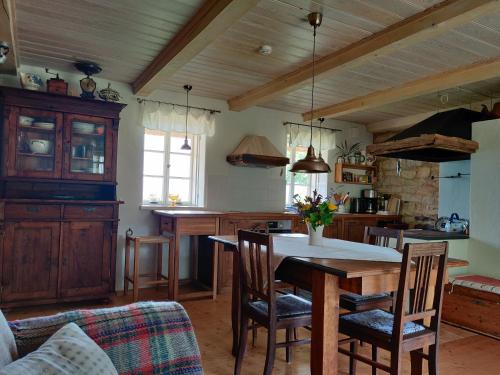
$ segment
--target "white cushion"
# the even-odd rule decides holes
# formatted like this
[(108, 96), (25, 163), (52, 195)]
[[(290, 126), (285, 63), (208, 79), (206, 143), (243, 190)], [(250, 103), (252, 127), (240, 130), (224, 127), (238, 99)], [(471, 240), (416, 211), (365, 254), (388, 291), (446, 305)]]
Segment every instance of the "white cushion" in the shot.
[(91, 339), (74, 323), (70, 323), (60, 329), (53, 335), (37, 350), (1, 369), (0, 370), (0, 375), (36, 375), (40, 374), (49, 375), (83, 375), (91, 374), (114, 375), (118, 374), (111, 361), (102, 349)]
[(0, 310), (0, 369), (1, 369), (12, 362), (17, 359), (17, 352), (15, 340), (12, 331), (11, 331), (5, 318)]

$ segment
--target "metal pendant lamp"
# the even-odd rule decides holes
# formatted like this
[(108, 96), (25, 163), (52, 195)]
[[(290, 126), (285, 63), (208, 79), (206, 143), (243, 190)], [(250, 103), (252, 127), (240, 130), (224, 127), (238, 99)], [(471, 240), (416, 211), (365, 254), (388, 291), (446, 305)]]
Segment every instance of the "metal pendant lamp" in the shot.
[[(302, 159), (295, 162), (290, 170), (293, 173), (329, 173), (331, 170), (328, 164), (323, 159), (321, 156), (321, 149), (318, 157), (316, 157), (314, 147), (312, 146), (313, 128), (313, 120), (311, 117), (310, 124), (310, 144), (308, 148), (306, 156)], [(308, 20), (311, 26), (313, 26), (314, 31), (313, 38), (313, 49), (312, 72), (311, 110), (313, 114), (314, 106), (315, 71), (315, 59), (316, 37), (316, 32), (322, 21), (322, 14), (318, 12), (313, 12), (308, 15)], [(320, 137), (321, 139), (321, 132)]]
[(186, 112), (185, 131), (185, 138), (184, 143), (181, 147), (181, 150), (191, 150), (191, 147), (188, 142), (188, 136), (187, 138), (188, 130), (188, 124), (189, 104), (189, 92), (191, 91), (192, 87), (191, 85), (184, 85), (184, 89), (186, 92)]

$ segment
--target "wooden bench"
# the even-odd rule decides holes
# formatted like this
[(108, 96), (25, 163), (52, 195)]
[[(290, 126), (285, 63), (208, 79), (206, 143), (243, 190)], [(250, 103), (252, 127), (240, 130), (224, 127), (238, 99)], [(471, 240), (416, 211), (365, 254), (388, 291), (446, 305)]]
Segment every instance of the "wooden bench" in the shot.
[(445, 286), (444, 297), (442, 311), (442, 320), (448, 323), (496, 338), (500, 338), (500, 280), (476, 275), (468, 275), (457, 277)]

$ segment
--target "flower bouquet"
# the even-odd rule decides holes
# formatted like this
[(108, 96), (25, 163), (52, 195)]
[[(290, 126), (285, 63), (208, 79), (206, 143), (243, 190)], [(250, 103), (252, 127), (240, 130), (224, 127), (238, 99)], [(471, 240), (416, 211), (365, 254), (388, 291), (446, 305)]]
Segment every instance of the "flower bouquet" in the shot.
[(307, 225), (309, 234), (309, 244), (314, 245), (321, 245), (324, 226), (333, 223), (333, 213), (337, 210), (337, 206), (330, 202), (328, 198), (323, 198), (315, 189), (312, 196), (307, 196), (302, 200), (297, 193), (294, 197), (294, 201), (293, 205), (296, 209), (303, 221)]

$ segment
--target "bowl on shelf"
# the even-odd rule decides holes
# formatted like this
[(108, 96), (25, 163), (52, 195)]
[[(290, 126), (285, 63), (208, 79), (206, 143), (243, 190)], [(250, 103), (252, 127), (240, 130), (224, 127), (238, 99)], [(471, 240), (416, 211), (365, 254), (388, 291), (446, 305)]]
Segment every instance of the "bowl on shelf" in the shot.
[(38, 122), (34, 122), (33, 125), (34, 127), (45, 130), (50, 130), (54, 129), (55, 125), (54, 123), (50, 122), (46, 122), (36, 121)]
[(23, 115), (19, 116), (19, 125), (22, 126), (30, 126), (33, 124), (34, 120), (34, 118), (27, 116), (21, 116)]
[(79, 133), (87, 134), (91, 134), (94, 133), (95, 128), (95, 124), (91, 123), (81, 122), (73, 122), (73, 130)]
[(52, 142), (48, 140), (40, 139), (32, 139), (28, 141), (28, 144), (29, 148), (32, 153), (41, 154), (48, 154), (50, 151), (50, 149)]
[(43, 85), (43, 81), (41, 77), (39, 75), (32, 73), (25, 73), (21, 72), (20, 75), (20, 80), (22, 88), (36, 91), (40, 89)]

